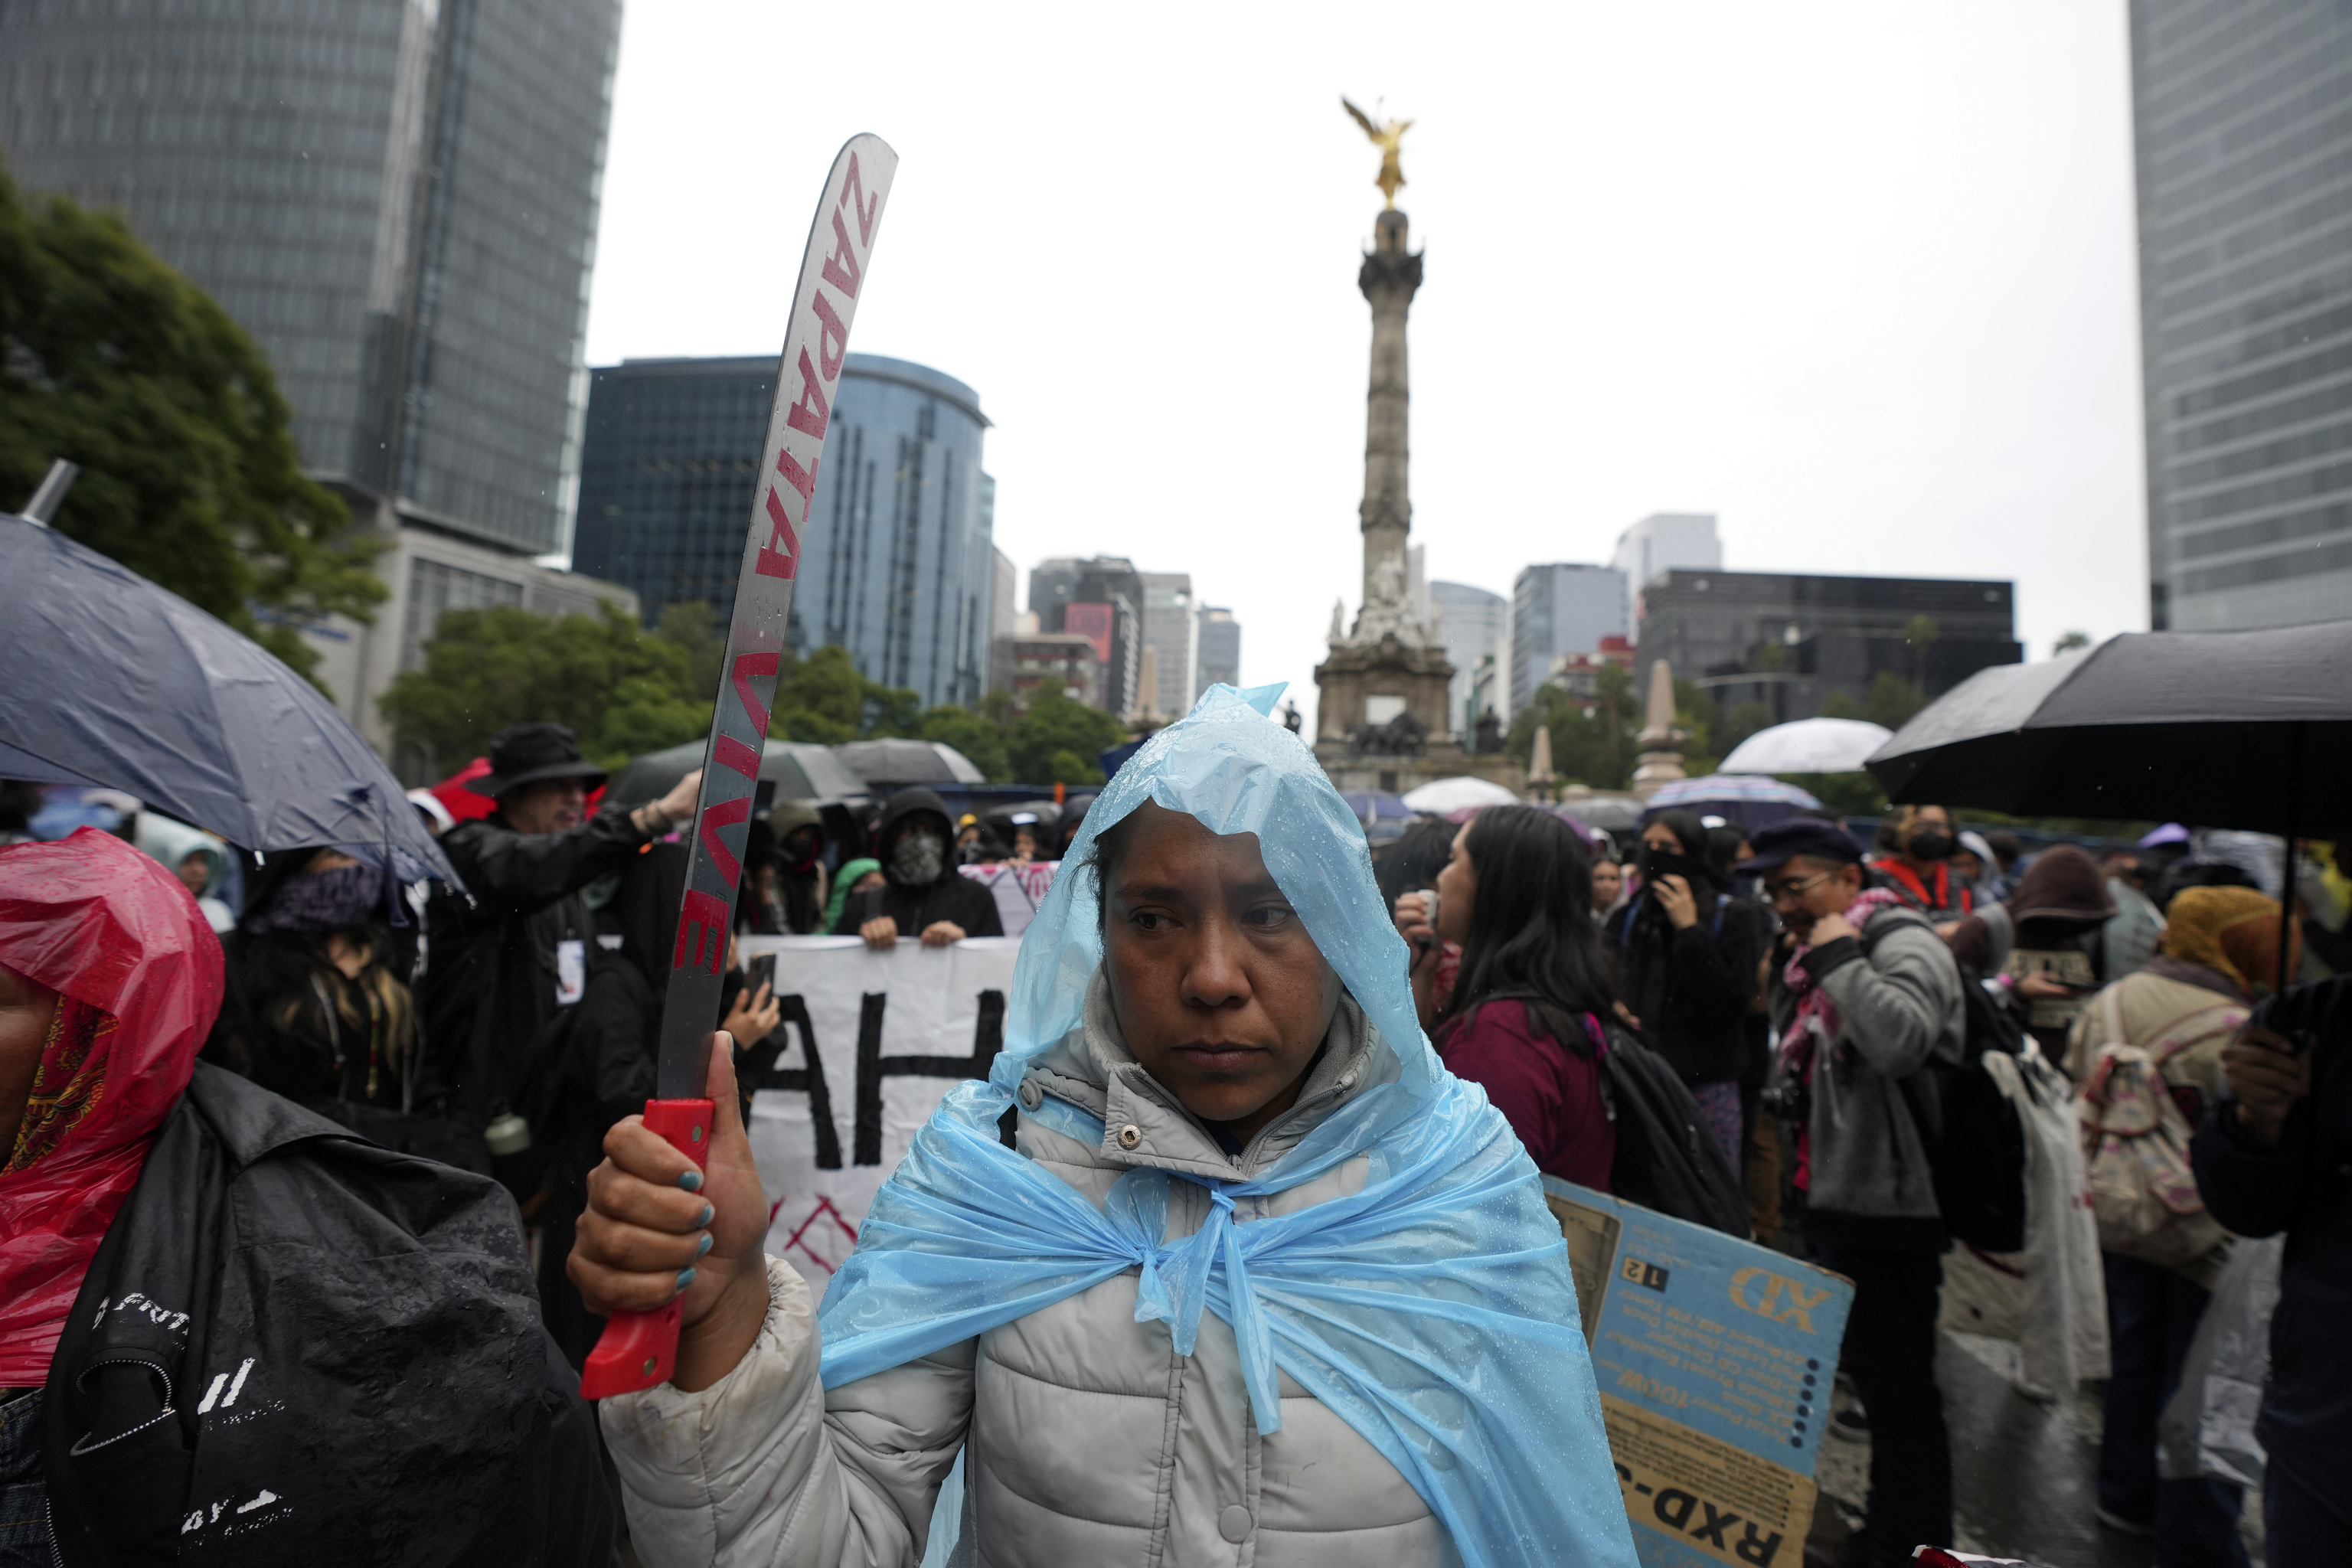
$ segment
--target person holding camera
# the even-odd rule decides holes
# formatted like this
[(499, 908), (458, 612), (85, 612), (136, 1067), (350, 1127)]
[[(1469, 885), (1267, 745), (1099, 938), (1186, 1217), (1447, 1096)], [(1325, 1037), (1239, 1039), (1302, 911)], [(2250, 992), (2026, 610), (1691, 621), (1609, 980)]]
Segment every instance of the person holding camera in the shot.
[(1695, 813), (1671, 809), (1659, 814), (1643, 828), (1639, 854), (1640, 888), (1609, 924), (1608, 939), (1619, 956), (1628, 1011), (1644, 1040), (1675, 1069), (1693, 1096), (1735, 1175), (1743, 1171), (1744, 1122), (1739, 1079), (1748, 1051), (1747, 1020), (1755, 993), (1755, 967), (1770, 942), (1769, 923), (1755, 903), (1731, 899), (1709, 854), (1709, 831)]

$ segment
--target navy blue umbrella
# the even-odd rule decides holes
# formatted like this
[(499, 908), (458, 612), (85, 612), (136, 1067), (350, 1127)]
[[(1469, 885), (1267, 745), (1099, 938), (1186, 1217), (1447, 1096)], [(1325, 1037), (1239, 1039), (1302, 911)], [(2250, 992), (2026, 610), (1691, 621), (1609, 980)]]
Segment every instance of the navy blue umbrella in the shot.
[(37, 522), (0, 513), (0, 778), (119, 789), (253, 851), (330, 845), (392, 867), (403, 882), (431, 875), (456, 886), (457, 878), (384, 763), (324, 697), (277, 658), (208, 614), (107, 558)]

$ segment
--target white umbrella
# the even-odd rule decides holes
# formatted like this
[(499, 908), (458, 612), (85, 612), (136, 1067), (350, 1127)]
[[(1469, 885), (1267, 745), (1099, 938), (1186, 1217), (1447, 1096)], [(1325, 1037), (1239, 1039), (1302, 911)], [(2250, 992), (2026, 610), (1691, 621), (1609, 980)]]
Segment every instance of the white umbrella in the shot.
[(1840, 773), (1862, 770), (1865, 760), (1891, 739), (1891, 731), (1865, 721), (1822, 717), (1784, 723), (1757, 732), (1735, 749), (1717, 768), (1720, 773), (1774, 774), (1799, 773)]
[(1414, 812), (1442, 816), (1461, 808), (1517, 804), (1518, 797), (1505, 787), (1475, 776), (1464, 775), (1433, 781), (1404, 795), (1402, 800)]

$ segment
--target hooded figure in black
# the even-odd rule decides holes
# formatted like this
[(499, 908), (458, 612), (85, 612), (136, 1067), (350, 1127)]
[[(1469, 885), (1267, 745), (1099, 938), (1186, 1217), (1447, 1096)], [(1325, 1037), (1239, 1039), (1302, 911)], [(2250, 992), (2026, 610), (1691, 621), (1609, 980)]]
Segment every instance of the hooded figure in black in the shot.
[(959, 874), (952, 861), (952, 818), (940, 795), (928, 789), (909, 788), (890, 797), (875, 836), (887, 885), (851, 896), (833, 933), (863, 935), (870, 947), (888, 948), (900, 938), (920, 939), (927, 945), (942, 945), (967, 936), (1003, 936), (1003, 924), (991, 892)]
[(1675, 1068), (1701, 1107), (1734, 1172), (1741, 1170), (1741, 1115), (1738, 1081), (1748, 1064), (1750, 1005), (1756, 991), (1756, 968), (1769, 941), (1768, 922), (1758, 905), (1728, 898), (1709, 852), (1709, 831), (1695, 813), (1667, 810), (1644, 826), (1638, 860), (1643, 887), (1608, 927), (1622, 967), (1625, 999), (1644, 1040)]

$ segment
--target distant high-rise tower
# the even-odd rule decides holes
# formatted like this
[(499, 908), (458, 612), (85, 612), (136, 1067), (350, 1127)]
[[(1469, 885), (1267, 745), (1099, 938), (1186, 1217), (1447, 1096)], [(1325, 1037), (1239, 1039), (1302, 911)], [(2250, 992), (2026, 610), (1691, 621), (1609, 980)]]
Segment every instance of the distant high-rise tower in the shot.
[(0, 6), (0, 148), (19, 184), (121, 210), (142, 240), (215, 298), (264, 347), (289, 404), (302, 467), (350, 500), (357, 521), (393, 539), (378, 565), (392, 593), (372, 626), (312, 628), (326, 681), (372, 741), (387, 743), (370, 699), (403, 667), (413, 667), (442, 608), (478, 604), (590, 609), (611, 590), (532, 567), (530, 558), (566, 550), (585, 393), (584, 326), (621, 12), (620, 0), (14, 0)]
[(1448, 685), (1448, 727), (1456, 735), (1469, 735), (1475, 720), (1467, 713), (1473, 684), (1481, 660), (1498, 654), (1507, 659), (1510, 601), (1502, 595), (1467, 584), (1441, 581), (1428, 584), (1428, 596), (1440, 622), (1446, 658), (1454, 671)]
[(2158, 629), (2243, 629), (2352, 616), (2352, 237), (2347, 171), (2352, 155), (2352, 9), (2334, 0), (2132, 0), (2130, 16), (2137, 195), (2151, 625)]
[(1642, 589), (1675, 569), (1719, 571), (1724, 562), (1714, 514), (1656, 513), (1632, 525), (1621, 534), (1610, 564), (1626, 576), (1630, 636), (1638, 642)]
[(1557, 654), (1598, 652), (1604, 637), (1623, 637), (1627, 629), (1626, 575), (1616, 568), (1580, 563), (1551, 563), (1524, 567), (1515, 579), (1510, 621), (1507, 685), (1511, 712), (1517, 713), (1532, 700), (1535, 689), (1548, 679)]
[[(835, 394), (824, 460), (818, 473), (788, 637), (799, 653), (837, 642), (869, 679), (919, 691), (926, 704), (974, 703), (990, 681), (990, 642), (1000, 595), (992, 538), (993, 483), (980, 468), (986, 420), (972, 388), (935, 370), (895, 359), (849, 353)], [(594, 370), (574, 560), (581, 568), (635, 588), (652, 620), (668, 602), (700, 600), (723, 617), (734, 596), (777, 368), (773, 357), (635, 360)]]
[(1195, 699), (1212, 684), (1220, 683), (1239, 687), (1242, 627), (1229, 608), (1205, 605), (1199, 610), (1198, 651)]

